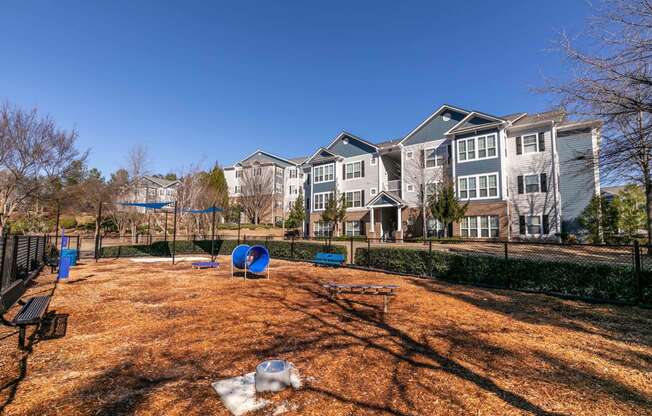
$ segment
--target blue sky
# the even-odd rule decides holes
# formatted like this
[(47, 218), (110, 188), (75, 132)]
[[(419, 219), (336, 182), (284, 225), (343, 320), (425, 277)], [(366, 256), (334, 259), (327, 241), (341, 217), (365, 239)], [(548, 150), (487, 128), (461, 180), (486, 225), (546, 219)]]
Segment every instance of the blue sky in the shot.
[(90, 148), (89, 165), (100, 168), (106, 176), (124, 163), (129, 147), (143, 143), (150, 151), (151, 169), (156, 172), (178, 171), (198, 163), (206, 168), (216, 161), (227, 166), (261, 147), (287, 158), (310, 154), (344, 129), (372, 141), (402, 137), (444, 102), (497, 115), (521, 111), (536, 112), (549, 108), (551, 99), (531, 92), (546, 76), (565, 77), (560, 55), (550, 51), (561, 30), (578, 35), (591, 11), (589, 3), (581, 0), (552, 1), (380, 2), (307, 2), (273, 1), (220, 3), (212, 1), (8, 1), (3, 3), (0, 25), (0, 98), (25, 107), (35, 106), (54, 117), (63, 128), (78, 128), (81, 148)]

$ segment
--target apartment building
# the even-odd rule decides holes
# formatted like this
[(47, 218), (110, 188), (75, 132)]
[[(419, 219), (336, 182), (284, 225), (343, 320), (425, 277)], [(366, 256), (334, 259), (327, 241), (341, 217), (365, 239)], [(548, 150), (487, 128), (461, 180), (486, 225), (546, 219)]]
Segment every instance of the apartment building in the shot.
[[(145, 175), (134, 179), (133, 186), (129, 188), (129, 194), (124, 196), (124, 200), (141, 203), (160, 202), (165, 202), (177, 200), (177, 190), (180, 184), (179, 180), (168, 180), (160, 177)], [(147, 212), (148, 209), (143, 207), (131, 207), (130, 209), (140, 212)]]
[[(548, 112), (535, 114), (521, 113), (499, 116), (443, 104), (401, 139), (378, 142), (367, 140), (347, 132), (342, 132), (307, 158), (284, 159), (283, 170), (294, 169), (304, 174), (295, 177), (283, 176), (285, 193), (292, 186), (301, 186), (306, 202), (307, 220), (303, 230), (310, 236), (326, 236), (335, 228), (338, 234), (352, 236), (361, 235), (388, 240), (422, 236), (425, 229), (428, 236), (441, 236), (445, 232), (443, 225), (431, 218), (422, 214), (424, 203), (443, 183), (450, 181), (454, 186), (457, 198), (469, 204), (464, 220), (449, 226), (448, 235), (472, 238), (550, 238), (561, 232), (579, 232), (578, 217), (593, 195), (600, 193), (597, 159), (600, 137), (600, 123), (596, 121), (575, 122), (568, 120), (562, 112)], [(329, 198), (344, 196), (347, 206), (346, 219), (337, 227), (324, 222), (321, 217)], [(227, 173), (227, 180), (236, 197), (237, 178)], [(283, 193), (283, 202), (291, 200)], [(271, 155), (261, 151), (254, 154)]]
[(301, 165), (305, 158), (286, 159), (261, 150), (257, 151), (233, 165), (224, 169), (225, 176), (229, 190), (229, 197), (234, 202), (239, 202), (243, 205), (251, 208), (244, 211), (242, 220), (246, 222), (269, 223), (278, 223), (285, 218), (298, 197), (303, 194), (304, 175)]

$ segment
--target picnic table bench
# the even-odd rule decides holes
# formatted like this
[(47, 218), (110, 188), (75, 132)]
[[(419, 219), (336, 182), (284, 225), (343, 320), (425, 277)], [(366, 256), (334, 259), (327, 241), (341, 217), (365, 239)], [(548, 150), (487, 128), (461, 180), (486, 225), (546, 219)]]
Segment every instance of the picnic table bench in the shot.
[(336, 253), (326, 253), (320, 252), (315, 255), (313, 261), (315, 265), (324, 266), (343, 266), (346, 257), (342, 254)]
[(384, 303), (383, 312), (388, 314), (389, 306), (389, 298), (396, 295), (396, 290), (400, 287), (396, 285), (382, 285), (360, 284), (342, 284), (330, 282), (323, 285), (329, 292), (330, 297), (334, 299), (343, 294), (381, 295), (383, 298)]
[(21, 349), (25, 349), (25, 337), (26, 327), (30, 325), (39, 325), (48, 308), (52, 296), (36, 296), (28, 299), (24, 302), (19, 300), (26, 290), (26, 282), (22, 280), (17, 281), (0, 295), (0, 310), (3, 316), (15, 303), (21, 304), (22, 306), (18, 313), (11, 321), (8, 321), (2, 316), (2, 323), (6, 325), (19, 328), (19, 335), (18, 344)]

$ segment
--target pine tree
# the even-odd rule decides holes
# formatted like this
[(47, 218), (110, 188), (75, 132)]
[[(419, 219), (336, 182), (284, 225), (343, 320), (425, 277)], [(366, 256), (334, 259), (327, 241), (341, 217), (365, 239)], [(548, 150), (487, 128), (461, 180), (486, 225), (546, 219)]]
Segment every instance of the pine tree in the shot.
[(305, 214), (304, 201), (302, 195), (300, 194), (293, 204), (289, 213), (285, 224), (287, 228), (292, 229), (299, 228), (305, 219)]
[(437, 193), (430, 200), (428, 205), (432, 216), (444, 225), (444, 236), (448, 238), (448, 230), (449, 224), (460, 220), (464, 217), (468, 207), (468, 202), (462, 205), (456, 198), (454, 188), (452, 183), (443, 183), (439, 188)]
[(325, 208), (321, 215), (322, 221), (329, 222), (332, 224), (331, 232), (333, 233), (337, 230), (340, 223), (345, 219), (346, 215), (346, 202), (343, 194), (338, 198), (335, 196), (331, 196), (326, 203)]

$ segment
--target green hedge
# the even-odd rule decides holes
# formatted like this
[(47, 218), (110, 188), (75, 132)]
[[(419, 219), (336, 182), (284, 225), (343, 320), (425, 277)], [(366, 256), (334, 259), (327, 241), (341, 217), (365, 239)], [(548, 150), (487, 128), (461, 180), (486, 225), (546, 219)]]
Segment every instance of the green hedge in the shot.
[[(450, 281), (512, 288), (577, 296), (596, 299), (627, 302), (636, 302), (632, 267), (628, 266), (597, 263), (511, 258), (506, 262), (503, 257), (483, 254), (464, 254), (437, 251), (430, 253), (424, 250), (385, 248), (372, 248), (370, 253), (367, 248), (357, 248), (355, 258), (355, 265), (360, 266), (413, 275), (430, 276)], [(644, 302), (648, 303), (652, 302), (652, 291), (648, 285), (643, 292)], [(646, 271), (643, 281), (652, 282), (652, 272)]]
[[(320, 244), (298, 242), (282, 241), (247, 240), (242, 242), (251, 245), (263, 245), (267, 247), (272, 257), (279, 258), (290, 258), (298, 260), (312, 260), (317, 252), (332, 252), (347, 255), (347, 247), (336, 245), (328, 246)], [(160, 241), (147, 245), (129, 245), (101, 247), (101, 257), (128, 257), (149, 256), (164, 257), (171, 256), (172, 250), (172, 241)], [(195, 254), (211, 254), (211, 240), (183, 240), (176, 242), (176, 255)], [(237, 240), (215, 240), (214, 245), (215, 253), (221, 255), (230, 255), (237, 244)]]

